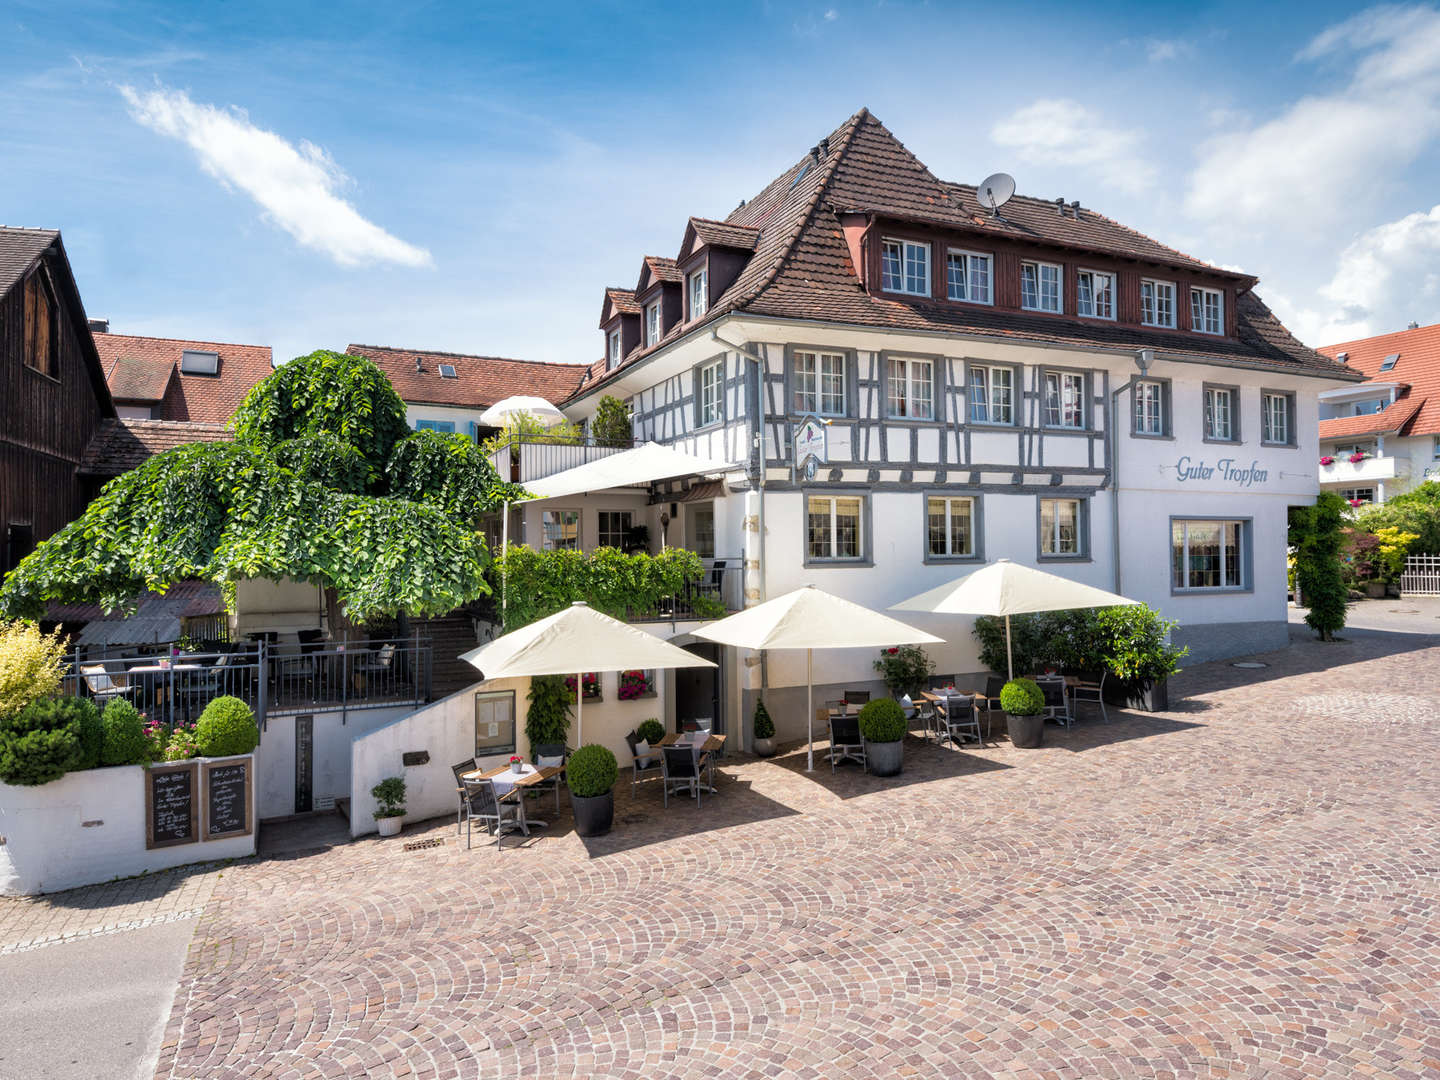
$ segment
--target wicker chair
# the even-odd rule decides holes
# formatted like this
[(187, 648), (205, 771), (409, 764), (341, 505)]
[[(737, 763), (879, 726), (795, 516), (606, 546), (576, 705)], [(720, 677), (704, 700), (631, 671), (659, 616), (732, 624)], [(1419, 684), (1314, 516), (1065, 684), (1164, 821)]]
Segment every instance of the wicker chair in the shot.
[(658, 773), (664, 775), (663, 756), (660, 747), (651, 747), (643, 765), (637, 750), (640, 739), (637, 731), (631, 731), (624, 736), (630, 751), (632, 768), (632, 793), (642, 778)]

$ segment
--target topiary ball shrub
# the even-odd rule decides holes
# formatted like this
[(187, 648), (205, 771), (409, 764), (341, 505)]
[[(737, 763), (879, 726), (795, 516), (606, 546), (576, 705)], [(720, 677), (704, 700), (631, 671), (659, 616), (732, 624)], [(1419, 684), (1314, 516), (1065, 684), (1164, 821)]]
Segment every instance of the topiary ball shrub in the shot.
[(758, 739), (766, 739), (773, 738), (775, 731), (773, 721), (763, 701), (758, 699), (753, 718), (753, 729), (754, 737)]
[(639, 737), (653, 747), (658, 745), (665, 735), (665, 729), (658, 719), (651, 718), (642, 722), (636, 729)]
[(869, 702), (861, 708), (858, 720), (861, 733), (866, 741), (880, 743), (901, 741), (909, 728), (903, 707), (898, 702), (890, 698), (879, 698)]
[(84, 755), (79, 729), (73, 715), (56, 700), (44, 700), (33, 703), (12, 716), (0, 718), (0, 783), (24, 786), (36, 786), (48, 783), (79, 767)]
[(215, 698), (206, 706), (195, 727), (195, 742), (201, 756), (214, 757), (247, 754), (254, 750), (260, 738), (253, 711), (243, 700), (229, 695)]
[(1035, 682), (1026, 678), (1016, 678), (1005, 684), (1000, 695), (1001, 707), (1005, 713), (1015, 716), (1029, 716), (1041, 714), (1045, 707), (1043, 692)]
[(150, 760), (150, 742), (144, 728), (144, 724), (139, 712), (130, 701), (116, 697), (108, 703), (102, 715), (102, 731), (101, 764), (108, 766), (143, 764)]
[(81, 754), (79, 762), (70, 771), (76, 771), (96, 768), (100, 765), (103, 741), (103, 730), (100, 711), (91, 699), (68, 696), (44, 703), (53, 708), (58, 714), (68, 717), (79, 740)]
[(617, 779), (618, 769), (616, 758), (610, 750), (598, 744), (589, 744), (579, 748), (568, 760), (566, 768), (567, 784), (573, 796), (589, 798), (603, 795), (610, 791)]

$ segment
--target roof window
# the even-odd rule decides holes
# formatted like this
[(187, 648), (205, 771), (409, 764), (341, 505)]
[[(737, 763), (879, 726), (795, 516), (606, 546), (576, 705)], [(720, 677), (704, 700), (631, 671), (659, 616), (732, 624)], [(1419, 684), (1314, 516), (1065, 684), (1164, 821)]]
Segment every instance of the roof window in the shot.
[(190, 350), (183, 350), (182, 355), (180, 369), (182, 373), (191, 374), (214, 375), (218, 374), (219, 356), (217, 352)]
[(440, 363), (438, 370), (442, 378), (454, 379), (458, 377), (455, 366), (448, 363)]
[(1394, 353), (1386, 356), (1379, 370), (1383, 372), (1392, 370), (1397, 364), (1400, 354)]

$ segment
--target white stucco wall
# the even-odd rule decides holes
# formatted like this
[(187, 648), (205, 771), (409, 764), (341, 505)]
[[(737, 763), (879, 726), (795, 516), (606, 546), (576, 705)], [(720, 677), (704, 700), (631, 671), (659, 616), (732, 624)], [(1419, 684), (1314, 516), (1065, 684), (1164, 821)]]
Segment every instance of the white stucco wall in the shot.
[(406, 402), (406, 425), (414, 431), (418, 420), (449, 421), (453, 423), (455, 433), (473, 437), (471, 423), (478, 424), (483, 410), (469, 408)]
[[(313, 713), (312, 810), (332, 809), (335, 800), (351, 794), (351, 742), (353, 738), (379, 728), (412, 711), (414, 706), (404, 705), (378, 709), (320, 712)], [(295, 757), (297, 716), (282, 715), (269, 718), (256, 754), (257, 803), (262, 820), (285, 817), (295, 813), (296, 763)]]
[[(0, 895), (26, 895), (63, 890), (196, 862), (244, 857), (255, 853), (254, 804), (251, 809), (251, 832), (247, 835), (146, 850), (145, 790), (146, 773), (144, 766), (119, 766), (69, 773), (50, 783), (33, 787), (0, 785)], [(204, 800), (204, 762), (236, 759), (200, 759), (200, 788), (194, 797)], [(196, 827), (203, 836), (205, 826), (203, 803)]]

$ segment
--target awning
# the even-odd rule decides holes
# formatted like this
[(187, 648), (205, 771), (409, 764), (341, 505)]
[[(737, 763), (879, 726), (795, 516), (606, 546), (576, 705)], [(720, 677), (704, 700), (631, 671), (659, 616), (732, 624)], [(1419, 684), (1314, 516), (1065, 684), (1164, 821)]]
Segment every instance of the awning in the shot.
[(665, 446), (647, 442), (633, 449), (607, 456), (526, 484), (526, 489), (538, 499), (550, 499), (620, 487), (647, 485), (662, 480), (691, 475), (713, 476), (737, 470), (740, 466), (732, 463), (697, 457)]

